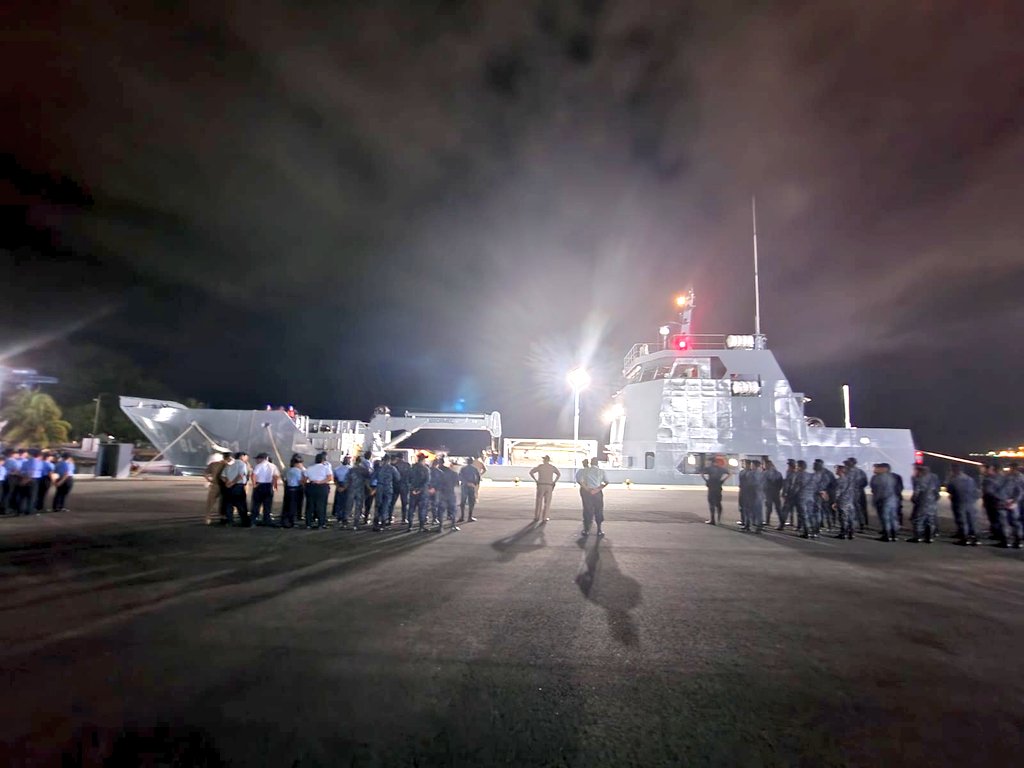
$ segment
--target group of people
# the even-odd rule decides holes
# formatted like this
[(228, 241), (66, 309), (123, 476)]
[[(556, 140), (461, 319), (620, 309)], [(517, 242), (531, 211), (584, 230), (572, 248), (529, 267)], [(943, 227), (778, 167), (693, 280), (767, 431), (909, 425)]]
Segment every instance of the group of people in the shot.
[[(461, 466), (441, 455), (428, 462), (427, 454), (417, 454), (412, 465), (403, 454), (385, 455), (371, 462), (366, 455), (344, 457), (338, 465), (332, 466), (325, 453), (318, 454), (307, 468), (301, 455), (292, 456), (288, 469), (281, 472), (266, 453), (257, 454), (254, 465), (244, 451), (212, 456), (206, 470), (208, 484), (207, 523), (232, 525), (237, 512), (238, 525), (292, 528), (302, 525), (308, 529), (326, 530), (329, 523), (328, 508), (338, 527), (353, 530), (369, 525), (372, 516), (372, 530), (378, 532), (394, 526), (396, 506), (400, 505), (400, 523), (408, 532), (418, 526), (419, 531), (441, 530), (447, 522), (450, 530), (459, 531), (459, 523), (477, 521), (474, 515), (482, 476), (487, 470), (479, 459), (469, 458)], [(274, 514), (275, 495), (283, 485), (283, 497), (278, 516)]]
[[(802, 538), (818, 538), (823, 529), (834, 533), (835, 538), (853, 539), (856, 532), (864, 533), (869, 525), (867, 493), (869, 489), (880, 527), (879, 541), (896, 542), (903, 524), (903, 479), (886, 463), (875, 463), (870, 479), (852, 456), (831, 470), (818, 458), (809, 471), (805, 460), (788, 460), (785, 476), (770, 461), (748, 460), (738, 476), (740, 528), (757, 533), (771, 525), (773, 511), (778, 519), (777, 531), (793, 525)], [(977, 546), (976, 504), (980, 496), (989, 522), (988, 536), (1002, 547), (1021, 548), (1024, 541), (1021, 506), (1024, 501), (1024, 475), (1017, 464), (1011, 464), (1005, 473), (994, 462), (982, 466), (981, 493), (975, 480), (956, 464), (945, 483), (957, 529), (955, 540), (964, 546)], [(939, 533), (938, 507), (942, 482), (926, 465), (916, 465), (913, 470), (910, 521), (913, 535), (908, 542), (931, 543)], [(709, 524), (721, 524), (723, 487), (732, 474), (720, 456), (701, 473), (708, 490)]]
[(3, 451), (3, 460), (0, 464), (0, 479), (2, 486), (0, 493), (0, 514), (26, 515), (39, 514), (45, 511), (57, 512), (68, 511), (68, 498), (73, 488), (76, 468), (73, 456), (68, 452), (59, 453), (37, 449), (10, 448)]

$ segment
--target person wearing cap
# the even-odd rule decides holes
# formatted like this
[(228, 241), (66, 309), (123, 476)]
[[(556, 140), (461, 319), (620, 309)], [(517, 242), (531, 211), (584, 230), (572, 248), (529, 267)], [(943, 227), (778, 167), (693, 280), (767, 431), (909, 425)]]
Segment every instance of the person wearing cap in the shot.
[(332, 468), (324, 451), (315, 456), (314, 464), (306, 469), (306, 499), (305, 522), (306, 528), (324, 530), (327, 526), (327, 500), (333, 478)]
[(542, 458), (542, 463), (531, 469), (529, 473), (536, 483), (536, 494), (534, 523), (542, 523), (548, 521), (551, 501), (554, 487), (560, 476), (560, 471), (550, 463), (550, 456), (545, 454)]
[(289, 469), (285, 472), (284, 483), (284, 497), (281, 518), (281, 525), (285, 528), (293, 528), (297, 520), (301, 519), (304, 494), (304, 486), (306, 482), (306, 472), (302, 456), (297, 455), (292, 457)]
[(859, 531), (863, 532), (868, 524), (866, 490), (868, 483), (868, 479), (866, 473), (857, 464), (857, 459), (854, 457), (849, 457), (844, 462), (848, 476), (851, 478), (851, 482), (856, 490), (855, 497)]
[(896, 489), (896, 480), (887, 463), (878, 463), (873, 466), (874, 473), (870, 483), (873, 502), (881, 522), (882, 532), (879, 541), (894, 542), (898, 540), (898, 525), (896, 515), (897, 506)]
[(368, 485), (371, 475), (368, 462), (363, 457), (356, 457), (353, 461), (346, 476), (346, 497), (342, 517), (342, 527), (349, 527), (350, 517), (352, 530), (358, 529), (360, 519), (364, 512)]
[(46, 499), (52, 485), (55, 466), (54, 456), (48, 451), (41, 451), (40, 456), (43, 463), (43, 473), (40, 479), (40, 485), (35, 507), (35, 512), (39, 513), (46, 510)]
[(409, 478), (412, 466), (407, 460), (404, 451), (393, 460), (393, 465), (399, 474), (399, 482), (389, 512), (389, 523), (391, 522), (397, 501), (400, 500), (402, 505), (402, 524), (411, 525), (410, 508), (410, 493)]
[(710, 519), (706, 521), (707, 524), (716, 525), (721, 521), (722, 511), (722, 493), (723, 486), (731, 476), (722, 457), (718, 456), (700, 473), (707, 488), (707, 497), (710, 515)]
[(208, 483), (206, 503), (206, 514), (205, 521), (207, 525), (211, 525), (224, 522), (223, 512), (224, 506), (222, 497), (224, 493), (222, 474), (230, 454), (226, 453), (216, 452), (210, 456), (204, 475)]
[(954, 518), (957, 528), (957, 543), (966, 546), (977, 546), (978, 542), (976, 531), (975, 506), (979, 496), (977, 485), (972, 477), (963, 472), (959, 464), (954, 463), (951, 468), (950, 476), (946, 484)]
[(468, 504), (468, 521), (473, 522), (477, 521), (474, 514), (479, 486), (481, 481), (481, 474), (472, 457), (466, 459), (466, 464), (459, 470), (460, 492), (460, 511), (459, 522), (466, 520), (466, 510)]
[(795, 485), (797, 481), (796, 459), (788, 459), (786, 473), (783, 479), (782, 488), (782, 506), (780, 512), (780, 522), (776, 530), (782, 530), (788, 525), (793, 528), (795, 522), (797, 499), (795, 491)]
[(835, 515), (833, 507), (835, 500), (835, 486), (836, 480), (835, 476), (825, 465), (823, 459), (814, 459), (813, 467), (816, 489), (816, 512), (820, 527), (823, 523), (831, 532), (835, 522)]
[(932, 543), (934, 534), (937, 529), (938, 505), (940, 489), (940, 484), (936, 475), (931, 472), (929, 468), (923, 465), (914, 466), (912, 485), (912, 502), (913, 506), (911, 520), (914, 535), (907, 541), (913, 543), (921, 542)]
[(335, 487), (332, 509), (332, 514), (335, 519), (336, 525), (340, 526), (344, 524), (347, 501), (347, 492), (348, 474), (351, 468), (351, 456), (345, 456), (342, 460), (333, 470), (334, 485)]
[(853, 540), (854, 536), (854, 531), (858, 524), (856, 500), (857, 490), (854, 479), (846, 464), (837, 466), (835, 494), (835, 502), (839, 528), (836, 538)]
[(781, 494), (783, 486), (783, 477), (771, 460), (766, 460), (763, 475), (763, 480), (765, 500), (764, 509), (765, 516), (764, 524), (770, 527), (772, 511), (774, 510), (781, 525), (783, 521), (781, 507)]
[(801, 538), (819, 538), (821, 520), (818, 516), (818, 508), (819, 494), (817, 477), (812, 473), (807, 471), (806, 461), (798, 460), (796, 466), (796, 478), (794, 486), (797, 502), (798, 525)]
[(269, 527), (275, 526), (272, 515), (274, 494), (279, 486), (280, 473), (277, 467), (271, 462), (267, 453), (261, 453), (256, 456), (256, 464), (252, 471), (254, 487), (253, 492), (252, 518), (254, 523)]
[(382, 531), (389, 523), (388, 515), (393, 503), (395, 489), (400, 479), (398, 472), (392, 464), (390, 455), (385, 454), (381, 458), (372, 478), (376, 483), (375, 506), (373, 531)]
[(450, 530), (459, 531), (455, 515), (456, 503), (456, 494), (455, 490), (459, 483), (459, 476), (443, 458), (438, 461), (437, 473), (435, 481), (435, 501), (439, 525), (442, 530), (446, 519), (450, 521)]
[(1000, 497), (1004, 480), (999, 465), (993, 462), (988, 462), (983, 465), (981, 482), (982, 490), (982, 505), (989, 522), (989, 531), (988, 538), (998, 540), (1002, 535), (1002, 525), (1000, 521)]
[(223, 509), (223, 514), (226, 524), (231, 525), (234, 511), (238, 512), (240, 525), (244, 527), (250, 527), (251, 523), (248, 507), (246, 489), (250, 476), (250, 470), (245, 459), (247, 455), (243, 450), (234, 454), (223, 469), (221, 475), (224, 484)]
[(763, 528), (763, 515), (765, 503), (764, 479), (760, 460), (751, 460), (739, 476), (739, 501), (742, 519), (742, 528), (747, 531), (762, 532)]
[(591, 524), (596, 523), (598, 537), (605, 537), (602, 529), (604, 518), (603, 510), (604, 506), (603, 490), (608, 484), (604, 471), (600, 468), (597, 457), (592, 457), (588, 465), (578, 476), (581, 494), (587, 499), (583, 505), (583, 529), (581, 534), (584, 538), (589, 535)]
[(430, 474), (430, 468), (426, 465), (426, 454), (418, 453), (416, 464), (412, 465), (409, 475), (410, 503), (407, 528), (407, 532), (411, 532), (413, 528), (413, 522), (414, 516), (418, 517), (419, 523), (419, 530), (422, 532), (426, 531), (427, 509), (427, 497), (429, 492)]

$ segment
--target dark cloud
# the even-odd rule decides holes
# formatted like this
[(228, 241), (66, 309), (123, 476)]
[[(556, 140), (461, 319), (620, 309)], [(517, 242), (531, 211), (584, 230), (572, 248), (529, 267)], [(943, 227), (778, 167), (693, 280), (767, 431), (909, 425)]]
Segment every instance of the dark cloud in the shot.
[(750, 197), (758, 196), (764, 330), (795, 386), (809, 392), (826, 420), (839, 420), (838, 383), (852, 382), (861, 424), (914, 426), (922, 445), (960, 451), (1019, 440), (1024, 425), (1006, 410), (974, 404), (994, 383), (1007, 394), (1024, 387), (1024, 363), (1009, 351), (1020, 334), (1024, 179), (1024, 55), (1019, 42), (1024, 13), (1015, 2), (815, 3), (524, 2), (210, 3), (197, 8), (99, 0), (86, 4), (23, 4), (5, 53), (19, 77), (3, 98), (13, 238), (7, 248), (20, 284), (11, 306), (31, 320), (6, 329), (11, 344), (98, 312), (84, 335), (122, 348), (176, 388), (230, 406), (288, 401), (324, 415), (363, 416), (378, 402), (436, 408), (465, 396), (470, 407), (502, 410), (510, 432), (539, 435), (567, 429), (565, 367), (587, 358), (599, 375), (585, 405), (590, 431), (628, 345), (654, 334), (673, 290), (694, 284), (699, 331), (751, 331)]

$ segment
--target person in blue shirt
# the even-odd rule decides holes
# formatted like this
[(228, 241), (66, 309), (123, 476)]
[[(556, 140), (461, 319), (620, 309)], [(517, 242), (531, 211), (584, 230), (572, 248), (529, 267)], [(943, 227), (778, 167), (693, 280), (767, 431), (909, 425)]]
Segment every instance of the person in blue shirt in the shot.
[(6, 514), (7, 508), (7, 501), (10, 490), (9, 475), (10, 469), (8, 461), (13, 452), (7, 448), (0, 459), (0, 515)]
[(28, 458), (22, 462), (21, 469), (20, 495), (19, 502), (19, 513), (23, 515), (29, 515), (36, 511), (36, 505), (39, 498), (40, 489), (42, 484), (41, 479), (44, 473), (44, 463), (37, 449), (31, 449)]
[(306, 481), (304, 464), (301, 456), (294, 456), (291, 461), (289, 469), (285, 473), (284, 481), (285, 485), (283, 506), (281, 520), (281, 526), (285, 528), (293, 528), (297, 519), (301, 519), (304, 494), (304, 485)]
[(55, 489), (52, 511), (57, 512), (68, 512), (67, 499), (73, 489), (76, 467), (74, 459), (70, 453), (64, 452), (61, 456), (54, 469), (58, 479), (54, 482)]
[(348, 475), (351, 468), (351, 456), (345, 456), (339, 464), (334, 468), (333, 473), (335, 490), (332, 508), (332, 513), (335, 518), (337, 525), (341, 525), (345, 515), (347, 501)]
[(40, 457), (43, 462), (43, 473), (40, 479), (40, 487), (36, 502), (35, 512), (43, 512), (45, 508), (45, 501), (52, 484), (51, 476), (55, 469), (54, 455), (47, 451), (43, 451)]
[(20, 511), (21, 483), (21, 469), (24, 458), (22, 450), (6, 450), (4, 464), (6, 475), (4, 483), (5, 493), (4, 513), (16, 514)]

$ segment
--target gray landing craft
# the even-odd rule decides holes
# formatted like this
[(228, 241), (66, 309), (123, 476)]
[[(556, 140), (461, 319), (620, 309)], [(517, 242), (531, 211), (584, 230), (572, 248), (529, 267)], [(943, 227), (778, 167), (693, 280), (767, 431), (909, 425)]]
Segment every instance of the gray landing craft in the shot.
[(264, 451), (285, 467), (293, 454), (300, 454), (309, 463), (318, 452), (326, 452), (330, 461), (335, 464), (344, 456), (363, 451), (379, 455), (387, 450), (406, 447), (412, 437), (423, 430), (468, 430), (489, 433), (489, 443), (501, 437), (501, 420), (498, 412), (487, 414), (408, 412), (401, 416), (392, 415), (386, 407), (377, 408), (370, 422), (318, 419), (281, 410), (246, 410), (194, 409), (173, 401), (123, 396), (119, 399), (121, 409), (154, 445), (179, 474), (194, 474), (204, 470), (211, 452), (245, 450), (252, 456)]

